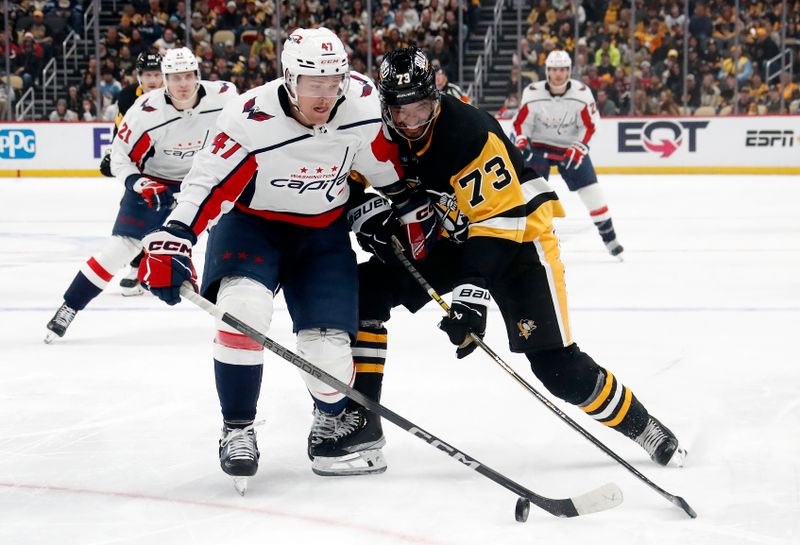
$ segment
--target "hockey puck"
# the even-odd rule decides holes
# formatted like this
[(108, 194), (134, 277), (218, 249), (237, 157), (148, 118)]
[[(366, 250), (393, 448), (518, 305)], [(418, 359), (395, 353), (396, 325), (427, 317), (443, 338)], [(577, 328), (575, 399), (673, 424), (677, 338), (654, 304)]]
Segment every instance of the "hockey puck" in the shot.
[(530, 502), (527, 498), (519, 497), (516, 503), (515, 512), (515, 519), (519, 522), (523, 523), (527, 521), (530, 509)]

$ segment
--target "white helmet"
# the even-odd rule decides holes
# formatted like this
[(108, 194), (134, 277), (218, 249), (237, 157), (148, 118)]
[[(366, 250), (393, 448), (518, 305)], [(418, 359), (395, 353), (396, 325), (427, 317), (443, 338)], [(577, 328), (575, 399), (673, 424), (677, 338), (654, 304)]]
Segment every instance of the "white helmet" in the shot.
[(546, 78), (548, 83), (557, 91), (566, 86), (565, 84), (556, 89), (550, 81), (549, 72), (549, 68), (565, 68), (569, 69), (567, 81), (571, 75), (571, 68), (572, 62), (568, 52), (561, 50), (554, 50), (549, 53), (545, 60)]
[(199, 65), (197, 59), (190, 49), (185, 46), (180, 48), (170, 49), (166, 51), (161, 62), (161, 70), (164, 77), (168, 74), (188, 72), (196, 71), (199, 79)]
[(343, 79), (339, 89), (339, 97), (346, 93), (350, 83), (348, 55), (341, 41), (335, 33), (324, 27), (313, 29), (298, 28), (290, 34), (283, 46), (281, 57), (285, 80), (285, 85), (291, 100), (296, 106), (298, 77), (302, 75), (315, 76), (323, 76), (342, 75)]

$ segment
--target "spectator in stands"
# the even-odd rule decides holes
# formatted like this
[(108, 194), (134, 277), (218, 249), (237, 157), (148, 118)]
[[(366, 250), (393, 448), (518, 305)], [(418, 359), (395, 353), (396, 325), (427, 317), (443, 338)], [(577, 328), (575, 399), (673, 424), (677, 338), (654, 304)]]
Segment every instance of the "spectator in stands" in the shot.
[(747, 55), (742, 52), (742, 47), (730, 46), (729, 55), (724, 58), (722, 62), (721, 68), (718, 74), (718, 79), (722, 79), (727, 75), (735, 75), (740, 85), (748, 81), (753, 73), (752, 63)]
[(405, 35), (414, 29), (413, 25), (405, 17), (405, 12), (401, 10), (396, 10), (394, 17), (393, 25), (390, 25), (389, 29), (392, 30), (392, 28), (397, 29), (399, 33)]
[(44, 21), (43, 15), (42, 11), (37, 9), (33, 13), (33, 21), (24, 29), (27, 33), (31, 33), (36, 44), (40, 46), (43, 52), (43, 60), (49, 60), (53, 54), (53, 38), (51, 30)]
[(607, 74), (608, 76), (613, 77), (616, 69), (612, 66), (609, 54), (606, 52), (602, 55), (600, 64), (597, 68), (597, 74), (601, 77)]
[(107, 29), (103, 43), (107, 55), (113, 58), (118, 56), (122, 44), (116, 27), (111, 26)]
[(160, 38), (163, 32), (163, 28), (159, 22), (155, 20), (152, 14), (150, 12), (143, 14), (143, 23), (138, 28), (144, 42), (145, 46), (150, 47)]
[(769, 89), (765, 104), (766, 106), (766, 113), (771, 114), (777, 114), (784, 113), (785, 109), (785, 104), (784, 106), (784, 110), (781, 109), (781, 100), (780, 91), (778, 86), (773, 86)]
[(700, 105), (703, 107), (708, 107), (717, 112), (721, 104), (721, 92), (714, 78), (714, 75), (710, 73), (706, 73), (703, 78), (703, 82), (700, 91)]
[(171, 15), (169, 18), (167, 27), (165, 29), (164, 36), (167, 30), (171, 31), (174, 36), (176, 41), (183, 43), (185, 42), (185, 23), (175, 15)]
[(688, 107), (692, 112), (700, 106), (700, 89), (696, 81), (695, 74), (689, 73), (686, 77), (686, 95), (684, 99)]
[(53, 122), (60, 121), (77, 121), (78, 119), (77, 113), (67, 108), (66, 100), (62, 99), (58, 99), (56, 107), (49, 115), (49, 121)]
[(703, 43), (711, 37), (713, 32), (713, 22), (707, 14), (707, 10), (705, 5), (701, 3), (698, 3), (695, 8), (694, 14), (691, 18), (689, 24), (689, 31), (690, 35), (694, 36)]
[(660, 92), (659, 99), (659, 115), (680, 116), (680, 109), (674, 100), (674, 96), (671, 90), (665, 89)]
[(675, 27), (682, 29), (686, 21), (686, 14), (682, 13), (682, 6), (677, 3), (673, 3), (669, 9), (669, 13), (664, 15), (664, 22), (668, 29), (675, 31)]
[(738, 96), (735, 102), (734, 112), (741, 114), (749, 113), (751, 104), (756, 104), (751, 95), (751, 90), (749, 86), (743, 86), (739, 88)]
[(78, 90), (78, 86), (70, 86), (67, 95), (65, 99), (67, 109), (77, 112), (80, 111), (81, 107), (82, 98)]
[[(204, 42), (210, 44), (212, 37), (202, 18), (202, 14), (198, 11), (194, 11), (191, 17), (190, 32), (191, 44), (197, 44)], [(260, 33), (263, 37), (263, 32)]]
[(32, 35), (26, 33), (23, 40), (22, 49), (17, 55), (14, 61), (14, 73), (22, 78), (24, 86), (23, 88), (24, 92), (38, 81), (42, 70), (42, 55), (36, 53), (36, 47), (39, 45), (35, 43)]
[(94, 102), (87, 98), (83, 98), (81, 102), (81, 107), (79, 111), (81, 112), (80, 119), (82, 121), (96, 121), (96, 108)]
[(137, 58), (140, 53), (147, 50), (148, 48), (147, 44), (146, 44), (138, 27), (132, 29), (128, 44), (127, 44), (130, 50), (131, 55), (134, 59)]
[(107, 68), (103, 68), (101, 71), (100, 91), (102, 95), (106, 95), (110, 96), (112, 102), (116, 101), (118, 95), (121, 90), (121, 83), (115, 79), (113, 71)]
[(603, 54), (607, 54), (609, 57), (609, 61), (612, 66), (616, 68), (616, 67), (620, 66), (621, 60), (621, 54), (619, 49), (607, 38), (601, 42), (601, 46), (597, 50), (595, 54), (594, 61), (595, 65), (600, 65), (602, 62), (602, 58)]
[[(757, 62), (760, 67), (766, 68), (766, 62), (780, 54), (780, 50), (777, 45), (769, 35), (767, 29), (761, 27), (752, 30), (755, 35), (755, 41), (751, 48), (753, 62)], [(780, 63), (775, 63), (771, 69), (773, 72), (780, 69)]]
[(448, 77), (452, 79), (456, 76), (455, 72), (457, 68), (457, 64), (454, 60), (450, 51), (445, 45), (443, 36), (436, 36), (434, 42), (432, 50), (429, 52), (428, 57), (430, 61), (438, 60), (441, 69), (446, 72)]
[(788, 72), (782, 72), (780, 79), (780, 83), (778, 86), (778, 90), (783, 93), (784, 101), (788, 103), (789, 102), (800, 99), (800, 89), (796, 83), (791, 81), (791, 74)]
[(597, 91), (597, 105), (598, 111), (601, 117), (615, 116), (619, 114), (619, 110), (616, 104), (609, 98), (607, 93), (603, 88)]
[(163, 35), (152, 44), (157, 49), (162, 56), (167, 52), (165, 51), (178, 47), (177, 37), (172, 28), (168, 27), (163, 31)]

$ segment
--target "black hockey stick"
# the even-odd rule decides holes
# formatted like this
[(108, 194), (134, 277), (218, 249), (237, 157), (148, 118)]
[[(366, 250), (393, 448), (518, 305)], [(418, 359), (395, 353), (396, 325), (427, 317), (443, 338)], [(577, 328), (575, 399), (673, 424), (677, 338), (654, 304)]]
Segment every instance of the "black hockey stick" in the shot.
[(314, 377), (406, 431), (447, 454), (454, 459), (514, 493), (519, 497), (517, 504), (516, 517), (518, 521), (523, 522), (527, 519), (529, 502), (558, 517), (573, 517), (610, 509), (622, 503), (622, 493), (616, 484), (610, 483), (582, 495), (564, 499), (551, 499), (537, 494), (499, 473), (380, 404), (372, 400), (251, 327), (228, 313), (224, 313), (215, 305), (198, 294), (186, 283), (180, 289), (181, 295), (207, 312), (252, 339), (298, 368)]
[[(572, 419), (538, 391), (503, 360), (477, 335), (470, 333), (470, 339), (486, 352), (496, 363), (550, 410), (575, 430), (642, 481), (692, 518), (696, 518), (696, 513), (693, 509), (682, 497), (671, 494), (654, 483)], [(419, 272), (404, 254), (402, 245), (397, 238), (392, 236), (393, 248), (396, 256), (406, 269), (429, 295), (445, 312), (449, 313), (450, 307)]]

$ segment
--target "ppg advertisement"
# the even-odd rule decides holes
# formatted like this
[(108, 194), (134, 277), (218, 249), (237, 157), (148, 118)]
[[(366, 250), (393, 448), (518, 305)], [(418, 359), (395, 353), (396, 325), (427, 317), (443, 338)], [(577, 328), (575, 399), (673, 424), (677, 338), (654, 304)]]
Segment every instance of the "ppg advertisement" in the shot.
[(111, 143), (113, 123), (58, 123), (40, 122), (38, 123), (0, 123), (0, 176), (88, 176), (99, 175), (98, 169), (103, 149)]

